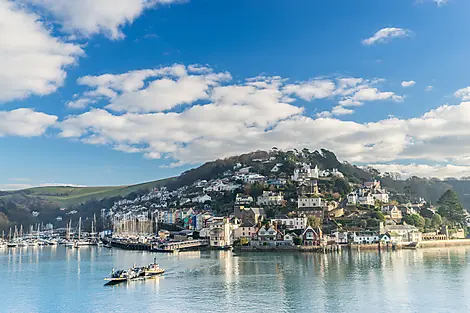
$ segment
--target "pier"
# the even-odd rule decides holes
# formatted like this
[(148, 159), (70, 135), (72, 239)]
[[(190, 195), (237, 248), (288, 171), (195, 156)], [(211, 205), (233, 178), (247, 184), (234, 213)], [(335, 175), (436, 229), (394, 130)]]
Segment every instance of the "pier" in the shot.
[(189, 240), (187, 241), (171, 242), (167, 242), (165, 243), (152, 246), (151, 251), (160, 252), (170, 252), (179, 251), (190, 250), (208, 246), (208, 241), (206, 240)]

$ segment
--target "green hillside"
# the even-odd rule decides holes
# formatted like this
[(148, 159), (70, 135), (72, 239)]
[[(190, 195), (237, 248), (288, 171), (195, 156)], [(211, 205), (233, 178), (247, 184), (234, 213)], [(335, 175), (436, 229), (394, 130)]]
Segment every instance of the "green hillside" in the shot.
[(9, 192), (0, 197), (0, 199), (7, 200), (13, 199), (21, 196), (25, 198), (39, 198), (66, 207), (86, 202), (93, 199), (98, 200), (119, 196), (125, 197), (131, 193), (144, 189), (149, 190), (154, 188), (158, 188), (174, 180), (176, 178), (169, 178), (135, 185), (123, 186), (93, 187), (75, 187), (65, 186), (43, 187), (39, 187)]

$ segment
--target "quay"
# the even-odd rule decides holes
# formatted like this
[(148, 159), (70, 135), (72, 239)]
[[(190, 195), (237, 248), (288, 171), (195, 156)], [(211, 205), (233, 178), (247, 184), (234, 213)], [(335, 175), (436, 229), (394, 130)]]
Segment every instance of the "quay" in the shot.
[(110, 242), (112, 247), (128, 250), (147, 251), (168, 253), (172, 253), (178, 251), (184, 251), (198, 249), (208, 247), (209, 244), (207, 240), (198, 240), (176, 241), (171, 241), (162, 243), (154, 242), (150, 242), (146, 243), (129, 240), (122, 240), (112, 239)]

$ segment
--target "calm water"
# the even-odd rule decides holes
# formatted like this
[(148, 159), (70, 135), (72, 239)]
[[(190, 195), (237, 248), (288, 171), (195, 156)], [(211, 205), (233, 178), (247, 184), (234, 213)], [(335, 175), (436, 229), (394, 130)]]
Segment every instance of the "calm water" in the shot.
[[(0, 249), (0, 312), (242, 312), (459, 312), (470, 312), (470, 248), (436, 249), (391, 252), (379, 254), (375, 252), (345, 253), (337, 255), (303, 254), (246, 254), (234, 257), (231, 252), (192, 252), (168, 255), (90, 247), (75, 249), (60, 247)], [(103, 278), (109, 274), (111, 268), (125, 268), (135, 263), (143, 265), (152, 262), (154, 255), (167, 273), (158, 279), (105, 288)]]

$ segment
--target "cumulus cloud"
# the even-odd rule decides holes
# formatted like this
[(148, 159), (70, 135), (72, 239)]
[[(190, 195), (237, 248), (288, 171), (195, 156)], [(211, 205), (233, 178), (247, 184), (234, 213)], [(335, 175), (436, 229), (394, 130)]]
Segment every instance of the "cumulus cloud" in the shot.
[[(332, 116), (352, 114), (353, 110), (346, 108), (347, 104), (337, 105), (330, 111), (317, 113), (315, 118), (308, 116), (305, 110), (297, 103), (298, 99), (314, 99), (324, 97), (325, 93), (310, 92), (311, 81), (290, 84), (280, 77), (259, 76), (235, 83), (228, 81), (229, 73), (223, 73), (224, 80), (208, 78), (222, 75), (207, 69), (196, 72), (180, 64), (174, 66), (147, 71), (139, 71), (118, 75), (87, 76), (78, 81), (90, 87), (84, 94), (89, 97), (100, 97), (106, 100), (102, 108), (95, 108), (82, 114), (69, 116), (58, 125), (61, 137), (77, 139), (89, 144), (108, 145), (114, 149), (128, 153), (142, 153), (146, 158), (169, 159), (173, 166), (202, 162), (258, 149), (268, 149), (274, 146), (284, 149), (307, 147), (312, 149), (326, 148), (336, 152), (341, 159), (364, 164), (372, 162), (388, 162), (396, 160), (429, 160), (441, 162), (459, 161), (462, 166), (470, 152), (470, 133), (469, 122), (470, 102), (463, 102), (458, 105), (444, 105), (415, 118), (405, 119), (392, 118), (366, 123), (339, 120)], [(402, 101), (402, 97), (392, 92), (385, 92), (372, 85), (378, 82), (360, 78), (330, 79), (335, 88), (328, 87), (328, 97), (332, 101), (339, 99), (359, 103), (376, 100)], [(162, 98), (172, 87), (162, 90), (141, 104), (135, 102), (137, 92), (153, 93), (153, 82), (168, 78), (174, 83), (193, 76), (206, 83), (200, 94), (189, 91), (190, 97), (186, 100), (172, 101), (169, 110)], [(111, 106), (117, 99), (126, 99), (119, 110)], [(307, 93), (298, 93), (308, 83)], [(174, 106), (183, 102), (189, 104), (182, 107)]]
[(56, 123), (57, 119), (57, 116), (49, 115), (32, 110), (32, 109), (23, 108), (10, 111), (0, 111), (0, 137), (5, 136), (13, 136), (30, 137), (39, 136), (45, 133), (48, 128)]
[(468, 87), (460, 89), (454, 93), (454, 96), (463, 100), (464, 101), (470, 101), (470, 87)]
[(387, 43), (393, 39), (393, 38), (408, 37), (412, 35), (411, 31), (406, 29), (393, 27), (389, 27), (391, 28), (384, 28), (378, 31), (371, 37), (363, 40), (362, 43), (365, 45), (371, 45), (379, 43)]
[(24, 98), (30, 95), (45, 95), (55, 92), (63, 83), (66, 76), (65, 68), (75, 63), (77, 57), (83, 54), (83, 50), (77, 45), (65, 42), (52, 36), (50, 32), (40, 20), (38, 15), (24, 11), (22, 7), (17, 6), (14, 2), (6, 0), (0, 0), (0, 102)]
[(131, 23), (147, 9), (160, 5), (166, 5), (183, 1), (177, 0), (74, 0), (19, 0), (25, 3), (41, 8), (52, 14), (62, 26), (64, 31), (86, 37), (101, 33), (112, 39), (119, 39), (124, 37), (122, 30), (123, 26)]
[(414, 81), (403, 81), (401, 84), (401, 86), (405, 88), (414, 86), (417, 83)]
[(426, 87), (425, 90), (427, 92), (431, 92), (434, 88), (434, 87), (430, 85)]
[(439, 165), (432, 165), (412, 163), (410, 164), (370, 164), (369, 166), (377, 169), (382, 172), (392, 172), (399, 173), (402, 178), (408, 178), (412, 176), (416, 176), (430, 178), (438, 178), (442, 179), (450, 177), (461, 178), (470, 176), (470, 166), (465, 166), (449, 164)]

